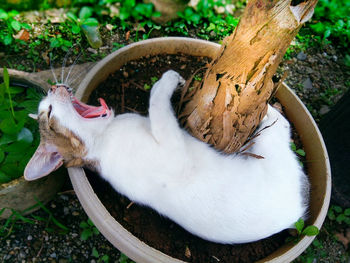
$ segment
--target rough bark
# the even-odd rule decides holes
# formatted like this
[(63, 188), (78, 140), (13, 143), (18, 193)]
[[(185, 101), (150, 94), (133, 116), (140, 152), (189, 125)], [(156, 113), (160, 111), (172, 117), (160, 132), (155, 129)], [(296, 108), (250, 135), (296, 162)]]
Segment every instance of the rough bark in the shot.
[(213, 145), (218, 150), (229, 153), (239, 150), (258, 125), (266, 112), (268, 101), (274, 91), (275, 86), (271, 80), (288, 47), (304, 22), (312, 16), (317, 0), (310, 0), (301, 3), (296, 6), (291, 6), (291, 0), (250, 0), (236, 29), (231, 36), (225, 39), (220, 51), (209, 67), (205, 75), (204, 80), (194, 94), (187, 94), (187, 99), (191, 98), (180, 115), (184, 118), (189, 131), (196, 137)]

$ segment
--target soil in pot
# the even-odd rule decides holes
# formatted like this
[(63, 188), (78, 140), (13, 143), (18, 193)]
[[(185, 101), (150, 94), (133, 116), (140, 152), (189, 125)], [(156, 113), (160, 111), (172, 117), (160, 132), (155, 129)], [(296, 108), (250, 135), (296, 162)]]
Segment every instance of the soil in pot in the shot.
[[(125, 197), (115, 192), (111, 186), (97, 175), (90, 171), (86, 171), (91, 185), (101, 201), (113, 217), (130, 232), (144, 242), (170, 256), (184, 261), (200, 263), (219, 262), (254, 262), (264, 258), (283, 245), (289, 234), (285, 231), (263, 240), (254, 243), (234, 245), (225, 245), (209, 242), (194, 236), (173, 222), (161, 216), (151, 209), (133, 203)], [(146, 57), (139, 60), (129, 62), (116, 72), (112, 74), (94, 90), (89, 99), (89, 104), (96, 104), (98, 97), (104, 98), (109, 106), (114, 108), (116, 114), (127, 112), (137, 112), (143, 115), (147, 115), (149, 96), (149, 87), (166, 71), (170, 69), (176, 70), (186, 79), (190, 78), (196, 70), (203, 67), (209, 62), (209, 58), (192, 57), (185, 55), (161, 55), (152, 57)], [(179, 101), (179, 93), (173, 96), (174, 105)]]

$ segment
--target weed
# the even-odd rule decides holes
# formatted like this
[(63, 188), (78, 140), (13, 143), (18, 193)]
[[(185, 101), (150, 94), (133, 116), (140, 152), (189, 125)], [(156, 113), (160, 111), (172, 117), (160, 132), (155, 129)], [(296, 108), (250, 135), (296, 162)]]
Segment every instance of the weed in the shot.
[(126, 45), (114, 42), (113, 45), (113, 47), (112, 52), (113, 52), (125, 46)]
[(12, 44), (14, 40), (13, 35), (17, 32), (19, 32), (22, 28), (27, 30), (31, 30), (31, 27), (26, 23), (22, 23), (16, 20), (15, 18), (19, 13), (15, 10), (13, 10), (8, 12), (4, 11), (6, 10), (0, 9), (0, 20), (4, 21), (6, 25), (5, 28), (0, 29), (0, 43), (3, 43), (4, 45), (8, 45)]
[(93, 13), (93, 9), (91, 7), (85, 6), (80, 9), (78, 17), (73, 13), (68, 11), (67, 15), (68, 19), (68, 23), (71, 27), (71, 30), (73, 34), (81, 34), (81, 32), (83, 32), (89, 43), (91, 47), (95, 48), (99, 48), (102, 44), (101, 36), (100, 35), (98, 25), (99, 27), (99, 21), (95, 18), (91, 17)]
[(316, 237), (312, 243), (301, 256), (300, 255), (296, 261), (296, 262), (309, 263), (317, 262), (321, 259), (327, 257), (328, 254), (327, 251), (326, 252), (323, 245)]
[[(55, 231), (52, 225), (59, 229), (59, 233), (65, 234), (69, 231), (68, 227), (59, 222), (53, 215), (51, 211), (39, 200), (35, 197), (37, 203), (21, 212), (15, 210), (11, 208), (2, 208), (0, 211), (0, 215), (4, 213), (7, 209), (11, 211), (11, 215), (6, 219), (4, 223), (0, 228), (0, 237), (5, 238), (9, 236), (15, 228), (19, 227), (18, 221), (19, 222), (35, 225), (36, 221), (40, 221), (45, 223), (45, 229), (47, 232), (51, 232)], [(36, 208), (40, 207), (44, 212), (48, 214), (48, 217), (41, 217), (33, 214), (28, 217), (22, 216), (27, 212)]]
[(100, 255), (100, 254), (95, 247), (93, 247), (92, 254), (93, 257), (97, 258), (97, 262), (100, 262), (98, 263), (102, 262), (106, 263), (109, 262), (109, 256), (107, 255)]
[(3, 73), (4, 82), (0, 86), (0, 184), (8, 182), (23, 175), (24, 168), (36, 149), (39, 143), (39, 134), (36, 122), (27, 116), (30, 113), (37, 111), (37, 106), (42, 96), (33, 88), (14, 87), (10, 86), (10, 81), (8, 72), (5, 66)]
[(94, 235), (98, 235), (100, 233), (98, 229), (94, 226), (93, 222), (89, 219), (86, 221), (82, 221), (80, 224), (80, 228), (84, 229), (83, 230), (80, 237), (82, 238), (80, 239), (84, 241), (86, 240)]
[(344, 209), (341, 207), (336, 205), (332, 205), (329, 210), (327, 216), (331, 221), (334, 221), (340, 224), (344, 223), (350, 226), (350, 208)]
[(301, 218), (294, 224), (295, 226), (299, 237), (302, 236), (306, 235), (307, 236), (315, 236), (319, 234), (319, 230), (316, 226), (310, 225), (312, 226), (306, 226), (305, 228), (305, 223), (303, 219)]
[[(290, 145), (290, 147), (294, 153), (295, 152), (298, 155), (299, 159), (301, 158), (306, 156), (306, 154), (304, 150), (302, 149), (297, 149), (297, 148), (294, 142), (291, 142)], [(299, 163), (301, 167), (304, 167), (304, 165), (302, 161), (300, 159), (299, 162)]]
[(125, 254), (121, 253), (120, 257), (118, 261), (120, 263), (134, 263), (133, 261), (128, 258)]

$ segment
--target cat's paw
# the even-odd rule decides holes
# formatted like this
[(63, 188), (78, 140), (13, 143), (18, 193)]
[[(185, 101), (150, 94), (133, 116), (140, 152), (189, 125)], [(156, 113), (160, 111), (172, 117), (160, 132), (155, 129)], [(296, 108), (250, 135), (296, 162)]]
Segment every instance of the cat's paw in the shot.
[(173, 70), (169, 70), (163, 74), (162, 78), (163, 78), (167, 81), (174, 83), (176, 82), (176, 84), (183, 85), (185, 84), (185, 80), (183, 79), (179, 73)]

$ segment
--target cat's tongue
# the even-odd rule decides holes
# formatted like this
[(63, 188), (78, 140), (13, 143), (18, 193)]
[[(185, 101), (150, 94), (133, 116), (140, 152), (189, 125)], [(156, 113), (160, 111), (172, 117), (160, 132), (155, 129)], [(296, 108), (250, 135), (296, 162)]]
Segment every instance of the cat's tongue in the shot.
[(78, 113), (84, 118), (88, 118), (104, 117), (109, 115), (110, 111), (105, 101), (101, 98), (99, 98), (99, 103), (100, 101), (101, 106), (91, 106), (84, 103), (83, 103), (74, 97), (73, 96), (72, 102), (73, 106)]

